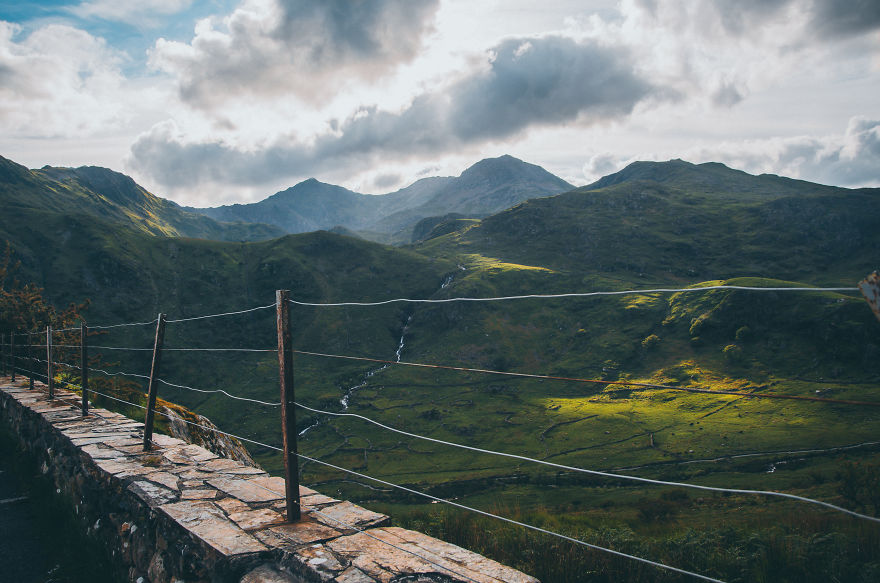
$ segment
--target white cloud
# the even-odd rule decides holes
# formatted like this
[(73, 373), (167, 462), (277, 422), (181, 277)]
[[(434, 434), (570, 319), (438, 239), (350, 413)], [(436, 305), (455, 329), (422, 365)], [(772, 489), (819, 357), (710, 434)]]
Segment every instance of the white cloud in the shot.
[(131, 1), (109, 0), (96, 0), (88, 2), (84, 2), (69, 9), (71, 13), (82, 18), (94, 18), (137, 25), (156, 25), (159, 21), (158, 16), (166, 16), (176, 14), (186, 10), (192, 5), (193, 0), (143, 0)]
[(7, 134), (42, 137), (89, 135), (105, 131), (124, 122), (126, 115), (120, 94), (126, 81), (120, 72), (121, 57), (108, 47), (103, 40), (94, 37), (83, 31), (64, 25), (50, 25), (35, 31), (25, 38), (19, 38), (22, 30), (16, 25), (0, 21), (0, 123)]
[(880, 120), (873, 120), (861, 117), (852, 117), (843, 135), (819, 136), (805, 136), (759, 140), (750, 140), (737, 143), (726, 143), (694, 149), (686, 153), (685, 157), (693, 162), (720, 161), (732, 167), (754, 173), (772, 173), (819, 183), (852, 187), (880, 186)]

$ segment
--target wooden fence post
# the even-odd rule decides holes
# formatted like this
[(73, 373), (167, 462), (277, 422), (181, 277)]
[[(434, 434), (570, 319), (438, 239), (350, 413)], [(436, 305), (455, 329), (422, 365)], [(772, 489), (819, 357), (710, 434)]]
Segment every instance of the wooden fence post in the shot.
[(11, 382), (15, 383), (16, 377), (16, 372), (15, 349), (15, 332), (13, 331), (10, 335), (10, 351), (9, 358), (10, 356), (11, 374)]
[(29, 373), (28, 377), (29, 379), (29, 390), (34, 390), (34, 378), (36, 365), (34, 347), (30, 345), (34, 342), (32, 331), (27, 333), (28, 346), (26, 351), (29, 358)]
[(285, 486), (287, 522), (295, 522), (301, 519), (298, 471), (297, 438), (295, 415), (295, 399), (294, 392), (292, 339), (290, 329), (289, 306), (289, 290), (276, 290), (276, 315), (281, 403), (281, 415), (285, 471)]
[(54, 399), (54, 376), (53, 365), (52, 342), (52, 327), (47, 325), (46, 334), (47, 364), (47, 373), (48, 395), (49, 400)]
[(162, 347), (164, 340), (164, 334), (166, 315), (159, 312), (157, 323), (148, 392), (148, 403), (146, 412), (144, 434), (143, 451), (150, 451), (152, 446), (151, 442), (153, 430), (155, 401), (156, 402), (157, 385)]
[(81, 323), (81, 376), (82, 402), (81, 408), (83, 417), (88, 415), (88, 346), (87, 342), (88, 330), (87, 326), (84, 320)]
[(6, 373), (6, 337), (5, 333), (0, 334), (0, 366), (2, 366), (2, 373), (5, 377)]

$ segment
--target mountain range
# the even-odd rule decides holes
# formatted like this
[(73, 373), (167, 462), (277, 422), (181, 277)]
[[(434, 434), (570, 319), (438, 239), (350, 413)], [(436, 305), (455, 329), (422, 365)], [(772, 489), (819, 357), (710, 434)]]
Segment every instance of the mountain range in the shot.
[(382, 242), (409, 243), (416, 225), (425, 218), (454, 214), (471, 218), (483, 218), (529, 199), (557, 194), (573, 189), (572, 185), (539, 167), (507, 155), (496, 158), (481, 160), (456, 177), (438, 177), (424, 178), (405, 188), (383, 195), (365, 195), (312, 179), (307, 180), (256, 203), (231, 205), (211, 208), (187, 208), (220, 221), (262, 223), (274, 225), (289, 233), (298, 233), (342, 227), (365, 238)]

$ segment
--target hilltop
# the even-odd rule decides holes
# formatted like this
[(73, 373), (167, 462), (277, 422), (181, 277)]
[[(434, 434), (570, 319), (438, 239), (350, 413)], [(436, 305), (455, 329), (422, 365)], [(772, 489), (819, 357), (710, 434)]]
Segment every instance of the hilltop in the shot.
[[(10, 230), (18, 223), (40, 224), (37, 214), (58, 213), (68, 216), (83, 215), (157, 236), (171, 236), (240, 241), (263, 239), (279, 236), (284, 232), (270, 225), (221, 223), (195, 213), (188, 212), (175, 203), (152, 194), (123, 174), (101, 167), (58, 168), (47, 166), (37, 170), (31, 170), (0, 156), (0, 197), (5, 213), (3, 226)], [(20, 212), (21, 218), (11, 220)], [(13, 233), (0, 233), (8, 237)]]
[(876, 268), (876, 258), (880, 245), (876, 227), (880, 224), (880, 189), (849, 189), (826, 186), (769, 175), (755, 176), (714, 163), (696, 165), (676, 160), (668, 162), (637, 162), (592, 184), (557, 196), (530, 200), (476, 223), (461, 224), (462, 229), (443, 238), (436, 238), (416, 248), (427, 254), (454, 254), (463, 247), (512, 263), (523, 263), (576, 273), (618, 273), (661, 281), (694, 281), (742, 276), (754, 276), (839, 283), (841, 277), (860, 277)]

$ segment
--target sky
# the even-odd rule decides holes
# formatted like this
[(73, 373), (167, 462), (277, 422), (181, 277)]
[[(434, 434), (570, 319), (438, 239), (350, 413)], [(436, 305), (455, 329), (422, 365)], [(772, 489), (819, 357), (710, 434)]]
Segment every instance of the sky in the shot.
[(186, 205), (205, 206), (256, 201), (311, 177), (369, 194), (395, 191), (423, 177), (457, 175), (480, 159), (508, 154), (541, 166), (576, 185), (587, 184), (636, 160), (717, 161), (751, 173), (771, 173), (847, 187), (880, 186), (880, 0), (789, 0), (305, 0), (86, 0), (0, 1), (0, 155), (29, 167), (97, 165), (128, 174), (151, 192)]

